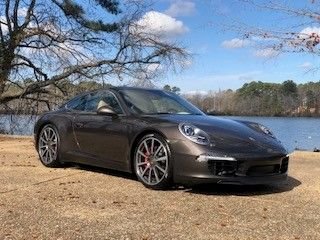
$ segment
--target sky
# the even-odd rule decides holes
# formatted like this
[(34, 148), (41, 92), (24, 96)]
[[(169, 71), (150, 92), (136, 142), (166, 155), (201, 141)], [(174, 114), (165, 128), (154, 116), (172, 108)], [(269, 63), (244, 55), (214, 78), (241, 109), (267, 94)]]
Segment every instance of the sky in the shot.
[[(318, 71), (313, 71), (319, 63), (317, 56), (309, 54), (278, 54), (270, 49), (262, 49), (252, 45), (249, 40), (243, 40), (239, 34), (229, 29), (233, 20), (238, 22), (251, 23), (256, 26), (271, 28), (285, 27), (289, 25), (296, 25), (296, 31), (303, 31), (307, 28), (320, 32), (320, 28), (308, 23), (300, 26), (300, 20), (294, 17), (290, 17), (246, 6), (236, 1), (230, 0), (160, 0), (155, 2), (149, 11), (142, 17), (151, 22), (150, 27), (155, 31), (164, 31), (172, 41), (177, 41), (187, 48), (193, 58), (185, 63), (186, 67), (183, 71), (176, 73), (169, 72), (159, 79), (158, 86), (168, 84), (172, 86), (178, 86), (183, 93), (194, 92), (206, 92), (210, 90), (216, 91), (230, 89), (234, 90), (240, 87), (246, 82), (257, 81), (280, 83), (286, 80), (291, 79), (298, 83), (303, 83), (311, 81), (319, 81)], [(310, 1), (284, 1), (278, 2), (290, 3), (292, 8), (304, 7), (310, 5)]]
[[(316, 33), (320, 40), (320, 14), (314, 23), (308, 18), (302, 18), (267, 9), (244, 3), (252, 1), (260, 6), (271, 0), (136, 0), (141, 2), (153, 1), (142, 15), (138, 23), (142, 25), (145, 31), (157, 33), (168, 41), (177, 42), (186, 48), (192, 57), (183, 63), (184, 69), (175, 73), (170, 71), (165, 74), (159, 75), (155, 82), (159, 88), (167, 84), (179, 87), (183, 93), (216, 91), (230, 89), (235, 90), (239, 88), (245, 83), (255, 81), (281, 83), (287, 80), (293, 80), (297, 83), (305, 83), (311, 81), (319, 81), (319, 74), (320, 58), (316, 55), (303, 53), (295, 54), (290, 53), (280, 54), (273, 49), (260, 47), (264, 40), (257, 38), (244, 39), (236, 30), (240, 27), (244, 27), (248, 30), (250, 26), (282, 31), (294, 31), (299, 34), (305, 34)], [(301, 0), (297, 1), (287, 0), (272, 0), (277, 6), (286, 6), (294, 10), (301, 9), (316, 13), (320, 12), (320, 3), (316, 1), (313, 5), (311, 0)], [(90, 17), (105, 17), (109, 20), (105, 12), (93, 7)], [(92, 6), (92, 1), (79, 0), (86, 7)], [(120, 7), (124, 13), (126, 9), (125, 0), (122, 0)], [(110, 84), (118, 85), (127, 83), (116, 80)], [(4, 22), (4, 16), (0, 16), (0, 20)], [(26, 13), (21, 8), (21, 14)]]

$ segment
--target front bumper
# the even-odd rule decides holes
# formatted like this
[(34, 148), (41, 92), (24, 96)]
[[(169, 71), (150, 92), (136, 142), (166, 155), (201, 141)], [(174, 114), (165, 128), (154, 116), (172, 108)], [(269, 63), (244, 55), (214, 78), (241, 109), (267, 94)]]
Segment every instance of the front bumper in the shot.
[(271, 176), (251, 177), (240, 176), (230, 177), (205, 176), (196, 176), (176, 175), (175, 178), (175, 183), (177, 183), (189, 186), (200, 184), (208, 184), (213, 183), (220, 184), (241, 185), (266, 185), (284, 182), (287, 180), (287, 173), (283, 174), (279, 174)]
[(253, 155), (249, 153), (231, 157), (220, 153), (215, 155), (209, 155), (203, 154), (205, 149), (193, 148), (192, 152), (190, 148), (185, 153), (175, 152), (172, 155), (174, 163), (174, 179), (175, 183), (187, 185), (192, 185), (206, 183), (231, 184), (248, 185), (255, 185), (277, 183), (285, 181), (287, 177), (289, 158), (286, 153), (275, 155), (267, 155), (263, 153), (257, 155)]

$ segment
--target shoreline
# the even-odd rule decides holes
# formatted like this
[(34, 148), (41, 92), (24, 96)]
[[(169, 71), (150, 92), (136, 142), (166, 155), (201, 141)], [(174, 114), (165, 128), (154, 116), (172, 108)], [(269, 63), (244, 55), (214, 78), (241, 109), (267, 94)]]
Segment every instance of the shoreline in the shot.
[(18, 135), (4, 134), (0, 134), (0, 138), (14, 138), (14, 139), (18, 138), (22, 138), (29, 139), (27, 138), (33, 139), (33, 135)]

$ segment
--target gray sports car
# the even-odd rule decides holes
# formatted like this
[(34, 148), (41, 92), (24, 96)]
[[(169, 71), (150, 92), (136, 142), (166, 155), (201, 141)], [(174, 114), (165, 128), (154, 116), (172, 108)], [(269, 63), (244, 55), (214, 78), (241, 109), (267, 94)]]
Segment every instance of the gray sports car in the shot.
[(34, 129), (36, 146), (41, 162), (48, 167), (55, 167), (67, 162), (74, 162), (119, 170), (136, 174), (137, 178), (147, 187), (154, 189), (162, 189), (174, 184), (188, 185), (202, 183), (263, 184), (282, 181), (287, 178), (288, 163), (289, 159), (286, 151), (270, 130), (258, 123), (225, 119), (206, 115), (194, 106), (176, 94), (160, 90), (122, 87), (113, 88), (85, 93), (74, 98), (62, 106), (57, 110), (43, 114), (37, 122)]

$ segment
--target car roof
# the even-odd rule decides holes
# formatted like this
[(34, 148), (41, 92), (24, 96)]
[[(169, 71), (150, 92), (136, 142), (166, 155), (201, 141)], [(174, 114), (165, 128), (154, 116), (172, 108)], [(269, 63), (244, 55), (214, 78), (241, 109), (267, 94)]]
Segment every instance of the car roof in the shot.
[(166, 90), (154, 88), (132, 87), (124, 86), (123, 86), (111, 86), (113, 87), (102, 88), (90, 91), (86, 91), (79, 94), (74, 97), (79, 97), (84, 95), (101, 91), (108, 90), (120, 91), (123, 90), (143, 90), (164, 91)]
[(80, 97), (84, 96), (85, 95), (102, 91), (109, 90), (113, 90), (119, 92), (117, 91), (126, 90), (143, 90), (164, 91), (166, 90), (154, 88), (147, 88), (137, 87), (119, 86), (113, 86), (111, 87), (101, 88), (99, 89), (88, 91), (83, 92), (78, 94), (69, 100), (71, 100)]
[(117, 86), (119, 87), (111, 87), (108, 89), (113, 89), (117, 91), (124, 90), (158, 90), (162, 91), (162, 89), (153, 88), (149, 88), (135, 87), (121, 86)]

